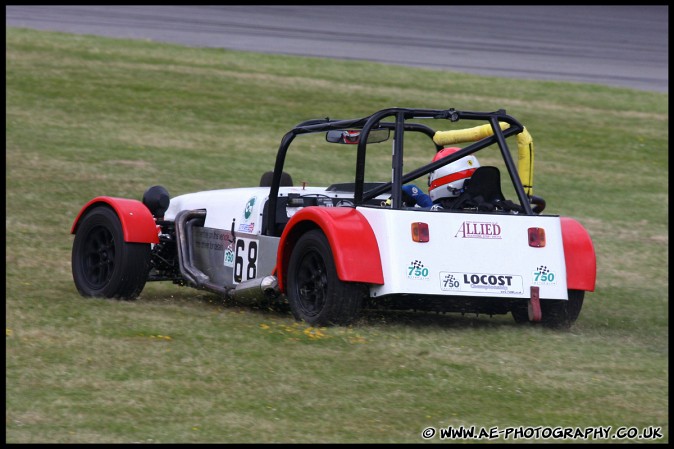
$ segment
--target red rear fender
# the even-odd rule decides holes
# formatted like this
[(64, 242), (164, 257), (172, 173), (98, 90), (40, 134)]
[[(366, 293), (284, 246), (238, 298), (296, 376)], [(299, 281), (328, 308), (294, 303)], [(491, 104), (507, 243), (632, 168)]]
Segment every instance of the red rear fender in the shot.
[(71, 234), (75, 234), (77, 230), (80, 220), (86, 213), (89, 210), (97, 205), (106, 205), (112, 208), (116, 213), (120, 220), (123, 229), (124, 241), (134, 243), (159, 243), (157, 226), (151, 213), (143, 203), (137, 200), (101, 196), (93, 199), (86, 204), (81, 210), (74, 222), (71, 229)]
[(291, 253), (297, 241), (303, 233), (310, 229), (320, 228), (328, 239), (333, 255), (339, 280), (350, 282), (360, 282), (380, 285), (384, 283), (379, 250), (375, 235), (365, 217), (355, 209), (338, 207), (333, 208), (317, 207), (307, 207), (294, 214), (287, 224), (281, 237), (277, 258), (276, 273), (281, 291), (285, 291), (284, 282)]
[(562, 230), (563, 243), (567, 275), (567, 289), (574, 290), (594, 291), (596, 280), (596, 258), (593, 244), (589, 235), (585, 228), (577, 221), (571, 218), (565, 217), (560, 217)]

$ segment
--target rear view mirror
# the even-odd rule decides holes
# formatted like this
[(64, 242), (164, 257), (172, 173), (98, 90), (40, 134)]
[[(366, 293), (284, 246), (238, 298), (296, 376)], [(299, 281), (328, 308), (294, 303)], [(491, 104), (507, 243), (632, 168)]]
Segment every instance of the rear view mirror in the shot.
[[(331, 130), (326, 133), (326, 141), (331, 143), (352, 144), (358, 144), (360, 141), (360, 137), (361, 131), (357, 130)], [(370, 131), (368, 135), (367, 143), (379, 143), (388, 140), (390, 135), (390, 129), (375, 129)]]

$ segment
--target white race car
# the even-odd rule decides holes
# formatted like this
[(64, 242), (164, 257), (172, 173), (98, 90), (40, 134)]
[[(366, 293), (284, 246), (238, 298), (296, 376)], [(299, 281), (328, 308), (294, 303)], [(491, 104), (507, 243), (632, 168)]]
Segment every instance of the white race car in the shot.
[[(578, 318), (586, 291), (595, 291), (596, 261), (592, 240), (582, 225), (572, 218), (541, 214), (546, 202), (533, 194), (533, 141), (527, 129), (503, 110), (492, 112), (389, 108), (363, 118), (348, 120), (317, 119), (300, 123), (283, 136), (273, 172), (264, 173), (259, 186), (197, 192), (170, 198), (164, 186), (149, 187), (141, 201), (105, 196), (94, 198), (82, 208), (73, 225), (72, 272), (76, 288), (83, 296), (135, 299), (148, 281), (168, 281), (217, 293), (242, 303), (287, 304), (295, 317), (312, 325), (348, 324), (357, 318), (363, 307), (499, 314), (511, 313), (518, 323), (541, 322), (552, 327), (568, 327)], [(289, 171), (320, 167), (325, 174), (341, 172), (331, 165), (351, 162), (355, 176), (326, 186), (294, 185)], [(297, 165), (286, 163), (290, 148), (298, 145), (301, 158)], [(512, 136), (517, 139), (517, 165), (505, 139)], [(321, 166), (321, 154), (337, 153), (333, 161)], [(468, 128), (448, 129), (464, 121), (481, 123)], [(314, 136), (314, 143), (295, 144), (306, 136)], [(430, 188), (428, 195), (419, 186), (421, 181)], [(440, 123), (441, 132), (426, 123)]]

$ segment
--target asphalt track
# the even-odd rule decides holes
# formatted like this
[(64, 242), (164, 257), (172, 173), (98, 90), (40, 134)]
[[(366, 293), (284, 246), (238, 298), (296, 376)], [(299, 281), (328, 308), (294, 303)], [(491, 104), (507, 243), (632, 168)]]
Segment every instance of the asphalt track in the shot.
[(593, 83), (658, 92), (668, 92), (668, 5), (621, 6), (501, 6), (497, 5), (455, 6), (426, 5), (416, 6), (317, 6), (313, 5), (187, 6), (68, 6), (6, 5), (6, 26), (167, 42), (199, 47), (213, 47), (256, 52), (370, 61), (500, 77)]

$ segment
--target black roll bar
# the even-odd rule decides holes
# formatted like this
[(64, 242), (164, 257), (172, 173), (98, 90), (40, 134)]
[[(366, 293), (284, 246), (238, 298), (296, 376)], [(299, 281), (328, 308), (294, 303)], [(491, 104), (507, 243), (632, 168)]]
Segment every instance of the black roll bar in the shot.
[[(443, 110), (427, 109), (387, 108), (363, 118), (346, 120), (314, 119), (301, 122), (283, 136), (277, 155), (269, 195), (266, 221), (263, 226), (263, 235), (274, 235), (279, 190), (286, 154), (291, 143), (297, 135), (343, 129), (361, 129), (361, 134), (357, 149), (354, 197), (354, 202), (357, 207), (386, 191), (391, 191), (393, 208), (401, 208), (402, 200), (401, 189), (403, 184), (493, 144), (498, 144), (519, 200), (528, 216), (534, 214), (518, 175), (516, 167), (505, 140), (509, 136), (521, 133), (524, 129), (522, 124), (502, 110), (487, 112), (458, 111), (452, 108)], [(454, 122), (462, 120), (483, 121), (490, 123), (494, 135), (479, 140), (448, 156), (403, 175), (403, 136), (405, 131), (421, 132), (433, 140), (435, 131), (428, 126), (416, 123), (405, 123), (406, 119), (444, 119)], [(370, 131), (376, 128), (386, 128), (395, 131), (392, 159), (392, 180), (364, 193), (365, 164), (367, 140)], [(510, 125), (505, 131), (500, 129), (499, 122), (504, 122)], [(395, 120), (392, 122), (382, 121), (391, 117)], [(441, 150), (443, 146), (435, 144), (437, 151)]]

